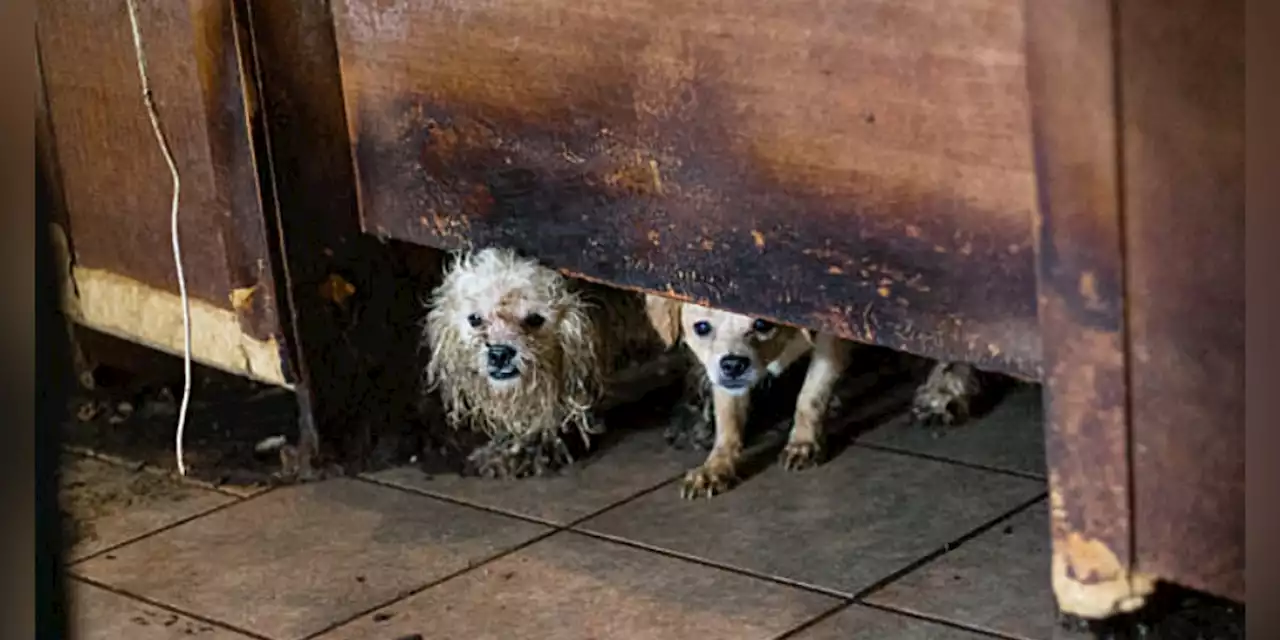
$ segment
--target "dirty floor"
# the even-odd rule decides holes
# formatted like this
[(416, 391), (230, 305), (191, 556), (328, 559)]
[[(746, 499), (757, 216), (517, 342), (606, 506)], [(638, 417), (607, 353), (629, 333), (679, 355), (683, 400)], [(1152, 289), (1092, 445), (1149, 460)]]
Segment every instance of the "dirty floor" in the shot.
[[(153, 640), (188, 638), (300, 640), (490, 639), (761, 639), (976, 640), (984, 638), (1074, 638), (1057, 623), (1049, 587), (1045, 487), (1038, 391), (1017, 389), (990, 414), (965, 427), (939, 432), (912, 425), (899, 413), (901, 398), (862, 402), (843, 422), (853, 440), (818, 469), (792, 474), (771, 463), (728, 494), (697, 503), (680, 500), (676, 480), (701, 455), (668, 449), (659, 429), (636, 430), (560, 477), (509, 482), (427, 474), (414, 465), (304, 485), (264, 487), (180, 483), (154, 465), (70, 450), (63, 459), (63, 507), (72, 517), (68, 547), (74, 638)], [(760, 460), (771, 461), (778, 433), (759, 436)]]

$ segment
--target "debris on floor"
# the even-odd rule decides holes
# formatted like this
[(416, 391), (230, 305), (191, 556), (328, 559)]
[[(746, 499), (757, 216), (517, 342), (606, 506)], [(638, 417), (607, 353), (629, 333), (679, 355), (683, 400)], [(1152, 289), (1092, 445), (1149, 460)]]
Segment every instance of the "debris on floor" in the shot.
[[(261, 384), (197, 366), (187, 421), (185, 444), (187, 466), (192, 478), (214, 485), (246, 488), (269, 485), (280, 466), (279, 449), (296, 431), (297, 403), (289, 390)], [(109, 375), (102, 375), (92, 391), (81, 389), (70, 408), (74, 417), (62, 430), (65, 445), (86, 454), (138, 461), (156, 469), (176, 471), (174, 440), (182, 381), (142, 381), (140, 377), (121, 371), (110, 371)]]
[[(468, 446), (460, 434), (424, 433), (414, 446), (384, 454), (394, 473), (372, 472), (299, 486), (266, 487), (293, 430), (296, 408), (288, 392), (214, 376), (197, 383), (186, 445), (195, 479), (173, 476), (174, 397), (170, 386), (96, 385), (73, 405), (60, 489), (75, 592), (97, 604), (76, 609), (78, 628), (123, 630), (147, 627), (146, 638), (274, 638), (332, 640), (373, 636), (389, 639), (546, 637), (547, 628), (575, 630), (578, 636), (680, 638), (680, 630), (703, 629), (702, 640), (865, 638), (869, 640), (980, 640), (984, 638), (1134, 640), (1235, 640), (1243, 637), (1244, 607), (1169, 588), (1149, 609), (1106, 623), (1081, 624), (1054, 615), (1044, 559), (1043, 446), (1038, 393), (1019, 393), (972, 424), (935, 438), (908, 421), (910, 383), (906, 379), (856, 380), (841, 388), (829, 462), (803, 474), (781, 471), (769, 461), (728, 494), (702, 504), (679, 501), (673, 483), (699, 455), (669, 450), (659, 437), (665, 414), (657, 400), (620, 413), (589, 465), (560, 477), (508, 483), (461, 477), (456, 466)], [(749, 439), (784, 435), (791, 406), (765, 403)], [(804, 550), (777, 543), (783, 531), (807, 540)], [(800, 381), (776, 380), (783, 396)], [(580, 606), (588, 595), (608, 610)]]

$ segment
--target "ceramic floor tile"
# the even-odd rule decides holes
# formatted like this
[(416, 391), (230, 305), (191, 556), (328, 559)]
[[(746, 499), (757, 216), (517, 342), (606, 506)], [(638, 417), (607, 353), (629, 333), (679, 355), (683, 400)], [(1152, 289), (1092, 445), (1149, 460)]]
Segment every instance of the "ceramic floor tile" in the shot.
[(929, 428), (914, 424), (905, 414), (856, 437), (857, 442), (882, 446), (973, 464), (1045, 477), (1043, 421), (1039, 388), (1029, 385), (1019, 387), (1007, 396), (988, 414), (969, 423), (951, 428)]
[(170, 477), (146, 471), (136, 471), (123, 466), (89, 458), (69, 455), (62, 457), (59, 499), (66, 518), (68, 561), (72, 561), (235, 501), (233, 497), (221, 493), (192, 486)]
[(790, 640), (989, 640), (989, 636), (858, 605), (854, 605), (792, 636)]
[(832, 598), (565, 531), (321, 636), (321, 640), (380, 640), (405, 637), (508, 640), (514, 638), (572, 640), (602, 639), (655, 640), (747, 640), (773, 638), (839, 605)]
[(67, 622), (71, 638), (78, 640), (251, 640), (249, 636), (179, 614), (73, 579), (67, 585), (71, 611)]
[(673, 477), (699, 462), (706, 454), (672, 449), (664, 442), (661, 429), (648, 429), (619, 436), (615, 444), (566, 468), (556, 476), (510, 480), (502, 480), (441, 474), (429, 475), (415, 467), (404, 467), (368, 474), (370, 479), (422, 492), (446, 497), (556, 524), (566, 524), (612, 505)]
[(545, 527), (353, 479), (338, 480), (279, 489), (92, 559), (74, 568), (78, 574), (133, 594), (279, 640), (304, 637), (549, 531)]
[(722, 564), (852, 595), (982, 525), (1045, 492), (1044, 482), (886, 452), (851, 447), (820, 467), (801, 472), (787, 472), (775, 464), (731, 491), (708, 500), (682, 501), (675, 483), (584, 522), (579, 528)]
[(868, 596), (869, 602), (1019, 637), (1040, 640), (1055, 637), (1056, 616), (1049, 571), (1051, 552), (1046, 505), (1040, 503)]

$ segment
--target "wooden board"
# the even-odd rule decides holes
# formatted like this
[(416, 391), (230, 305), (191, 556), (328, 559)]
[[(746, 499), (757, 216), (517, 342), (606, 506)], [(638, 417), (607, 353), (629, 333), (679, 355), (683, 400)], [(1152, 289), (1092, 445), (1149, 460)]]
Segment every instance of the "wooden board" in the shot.
[[(65, 212), (58, 216), (73, 265), (68, 269), (81, 302), (71, 315), (85, 325), (171, 352), (181, 350), (181, 306), (170, 236), (171, 178), (144, 109), (133, 41), (125, 1), (95, 2), (84, 0), (44, 0), (38, 4), (37, 30), (46, 112), (43, 134), (47, 169), (57, 182)], [(229, 0), (174, 3), (140, 2), (140, 24), (155, 102), (181, 174), (180, 232), (188, 291), (192, 300), (194, 357), (206, 363), (276, 383), (288, 383), (268, 240), (258, 190), (258, 178), (247, 122), (248, 109)]]
[(792, 3), (709, 0), (409, 2), (405, 0), (338, 0), (334, 14), (364, 228), (373, 233), (442, 248), (497, 244), (517, 247), (574, 274), (782, 320), (930, 356), (961, 358), (1027, 377), (1038, 377), (1039, 361), (1031, 223), (1033, 188), (1024, 69), (1022, 4), (987, 0), (808, 0)]

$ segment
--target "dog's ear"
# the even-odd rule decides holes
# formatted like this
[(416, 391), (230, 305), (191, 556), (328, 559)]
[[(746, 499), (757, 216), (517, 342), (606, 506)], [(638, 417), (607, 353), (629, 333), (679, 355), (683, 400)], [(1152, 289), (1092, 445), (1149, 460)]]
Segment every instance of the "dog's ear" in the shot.
[(680, 338), (681, 330), (681, 312), (684, 303), (673, 299), (646, 293), (646, 311), (650, 322), (661, 339), (669, 348)]
[(556, 306), (562, 309), (556, 332), (562, 359), (559, 374), (567, 400), (585, 406), (594, 402), (603, 389), (601, 378), (601, 363), (598, 359), (597, 341), (599, 329), (592, 320), (585, 303), (572, 294), (566, 294)]

